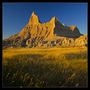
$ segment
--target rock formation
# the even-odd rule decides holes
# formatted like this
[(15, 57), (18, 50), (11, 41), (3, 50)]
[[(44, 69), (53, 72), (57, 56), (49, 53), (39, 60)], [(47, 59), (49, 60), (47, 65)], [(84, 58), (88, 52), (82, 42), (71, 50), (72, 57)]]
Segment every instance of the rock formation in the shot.
[(7, 46), (20, 47), (47, 47), (45, 48), (50, 47), (60, 47), (64, 46), (62, 47), (71, 46), (86, 46), (87, 42), (87, 36), (84, 35), (80, 33), (78, 28), (76, 27), (78, 26), (66, 26), (60, 22), (59, 21), (56, 17), (53, 17), (50, 21), (45, 23), (41, 23), (41, 22), (36, 14), (33, 12), (30, 18), (28, 23), (26, 25), (21, 31), (20, 33), (14, 35), (3, 41), (3, 46)]

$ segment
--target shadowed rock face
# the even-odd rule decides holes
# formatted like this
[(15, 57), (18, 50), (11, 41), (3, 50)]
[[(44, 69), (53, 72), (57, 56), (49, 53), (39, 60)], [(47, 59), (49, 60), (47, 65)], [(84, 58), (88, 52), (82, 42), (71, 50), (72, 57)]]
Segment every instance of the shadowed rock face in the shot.
[(56, 35), (70, 38), (76, 38), (81, 36), (83, 34), (80, 34), (79, 29), (75, 26), (66, 26), (61, 23), (56, 19), (55, 22), (55, 27), (54, 32)]
[[(6, 46), (24, 47), (28, 46), (29, 47), (47, 47), (60, 46), (64, 45), (65, 46), (78, 46), (74, 44), (76, 43), (74, 42), (78, 42), (78, 40), (82, 35), (82, 37), (86, 37), (81, 34), (80, 35), (79, 29), (75, 26), (66, 26), (64, 25), (60, 22), (59, 21), (56, 17), (52, 17), (52, 18), (49, 22), (43, 23), (41, 23), (37, 15), (33, 12), (30, 18), (28, 23), (26, 25), (21, 31), (21, 32), (8, 38), (9, 39), (4, 40), (3, 45)], [(85, 44), (85, 40), (88, 40), (86, 38), (84, 41), (84, 38), (82, 39), (82, 43), (83, 41), (82, 45), (86, 45)], [(77, 41), (74, 40), (78, 39), (77, 40)]]

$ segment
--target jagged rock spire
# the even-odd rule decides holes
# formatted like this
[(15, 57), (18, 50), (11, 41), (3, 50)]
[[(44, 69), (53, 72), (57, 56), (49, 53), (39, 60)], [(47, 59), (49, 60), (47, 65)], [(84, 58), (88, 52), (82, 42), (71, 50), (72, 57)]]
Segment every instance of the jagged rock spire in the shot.
[[(31, 15), (30, 19), (27, 25), (25, 25), (25, 26), (21, 31), (19, 34), (15, 35), (13, 36), (15, 37), (10, 37), (5, 44), (6, 44), (11, 41), (11, 46), (12, 44), (16, 46), (20, 45), (18, 46), (25, 46), (36, 47), (40, 44), (41, 46), (45, 45), (45, 47), (48, 46), (46, 47), (51, 47), (60, 45), (60, 46), (64, 45), (68, 46), (68, 45), (72, 46), (70, 45), (74, 46), (73, 45), (75, 46), (76, 45), (80, 46), (81, 45), (85, 46), (87, 41), (85, 40), (87, 39), (86, 36), (82, 37), (81, 36), (81, 35), (78, 28), (75, 26), (66, 26), (65, 24), (65, 26), (60, 22), (59, 21), (55, 16), (51, 18), (51, 20), (50, 21), (43, 24), (44, 23), (40, 23), (38, 16), (36, 15), (34, 11), (33, 11)], [(57, 44), (53, 43), (53, 41), (58, 43)], [(67, 41), (66, 39), (67, 37), (68, 39)], [(13, 43), (12, 40), (13, 42), (14, 40), (14, 44)], [(75, 39), (78, 38), (77, 40)], [(77, 43), (80, 42), (79, 44)], [(64, 39), (62, 39), (63, 37)], [(71, 43), (72, 41), (72, 45)], [(9, 47), (9, 44), (8, 45)]]
[(57, 23), (57, 22), (62, 25), (62, 24), (55, 16), (51, 18), (50, 22)]
[(33, 10), (32, 15), (35, 15), (35, 12)]
[(37, 24), (39, 22), (39, 18), (38, 17), (35, 13), (34, 11), (33, 11), (30, 18), (29, 23), (30, 24)]

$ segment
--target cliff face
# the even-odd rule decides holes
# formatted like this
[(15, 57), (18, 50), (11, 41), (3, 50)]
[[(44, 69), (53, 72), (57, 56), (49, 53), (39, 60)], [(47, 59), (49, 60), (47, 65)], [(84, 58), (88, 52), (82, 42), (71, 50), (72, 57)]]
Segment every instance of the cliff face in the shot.
[[(3, 45), (6, 46), (24, 47), (49, 47), (58, 46), (56, 47), (63, 46), (85, 46), (87, 41), (87, 37), (83, 36), (85, 35), (80, 34), (79, 29), (75, 26), (66, 26), (64, 25), (60, 22), (59, 21), (56, 17), (53, 17), (50, 21), (45, 23), (41, 23), (37, 15), (33, 12), (28, 23), (26, 25), (21, 31), (21, 32), (17, 34), (12, 36), (9, 38), (5, 40), (4, 39)], [(80, 44), (82, 43), (78, 44), (77, 43), (79, 42), (77, 41), (82, 42), (84, 43)], [(83, 39), (82, 40), (80, 39), (81, 37), (81, 35)]]
[(49, 39), (53, 37), (54, 36), (54, 32), (55, 24), (54, 18), (52, 18), (50, 22), (44, 23), (40, 23), (39, 18), (38, 20), (38, 16), (36, 16), (33, 12), (31, 16), (31, 17), (28, 23), (19, 34), (20, 37), (22, 38), (28, 35), (26, 34), (28, 33), (30, 39), (37, 39), (35, 38), (40, 39), (42, 39), (49, 38)]

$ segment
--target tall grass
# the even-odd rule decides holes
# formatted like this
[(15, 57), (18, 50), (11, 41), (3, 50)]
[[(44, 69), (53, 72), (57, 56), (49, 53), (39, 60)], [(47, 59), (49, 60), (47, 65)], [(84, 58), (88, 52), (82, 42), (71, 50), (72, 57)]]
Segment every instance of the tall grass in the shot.
[(52, 49), (11, 49), (3, 50), (3, 70), (3, 87), (18, 87), (22, 88), (25, 87), (36, 88), (40, 87), (42, 88), (51, 87), (55, 88), (53, 87), (87, 87), (88, 85), (88, 77), (87, 54), (87, 50), (84, 48), (79, 49), (77, 48), (57, 48), (59, 49), (54, 48)]

